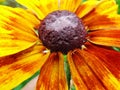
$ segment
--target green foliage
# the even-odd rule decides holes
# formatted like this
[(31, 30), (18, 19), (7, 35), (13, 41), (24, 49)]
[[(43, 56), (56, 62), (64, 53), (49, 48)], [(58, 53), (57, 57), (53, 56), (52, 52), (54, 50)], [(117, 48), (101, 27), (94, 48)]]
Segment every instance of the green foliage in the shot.
[(120, 51), (120, 48), (114, 47), (113, 48), (114, 50), (119, 51)]
[(4, 2), (0, 2), (1, 5), (4, 5), (14, 7), (24, 7), (19, 4), (14, 0), (5, 0)]
[(68, 87), (70, 88), (70, 84), (71, 76), (70, 69), (67, 61), (67, 57), (68, 56), (64, 55), (64, 64), (65, 68), (64, 66), (67, 78)]
[(87, 0), (82, 0), (82, 2), (83, 2)]
[(116, 1), (119, 6), (117, 7), (119, 8), (118, 11), (119, 15), (120, 13), (120, 0), (116, 0)]
[(71, 88), (71, 90), (76, 90), (74, 85), (72, 85)]

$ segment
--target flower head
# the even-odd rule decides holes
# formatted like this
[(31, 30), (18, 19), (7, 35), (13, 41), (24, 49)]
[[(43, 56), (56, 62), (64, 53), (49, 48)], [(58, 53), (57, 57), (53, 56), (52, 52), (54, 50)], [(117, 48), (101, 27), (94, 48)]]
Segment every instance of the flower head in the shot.
[(66, 78), (66, 74), (64, 68), (64, 59), (63, 55), (66, 54), (68, 63), (70, 67), (71, 77), (75, 86), (76, 90), (89, 90), (87, 89), (96, 90), (106, 90), (104, 89), (113, 90), (120, 90), (120, 80), (119, 82), (120, 76), (120, 53), (112, 49), (112, 46), (116, 47), (120, 47), (120, 17), (117, 13), (118, 6), (114, 0), (90, 0), (83, 2), (80, 0), (15, 0), (26, 8), (14, 8), (6, 6), (0, 6), (0, 63), (0, 75), (1, 73), (0, 82), (0, 86), (1, 90), (9, 90), (13, 88), (28, 78), (32, 75), (37, 71), (40, 70), (40, 74), (36, 86), (36, 90), (67, 90), (69, 89)]

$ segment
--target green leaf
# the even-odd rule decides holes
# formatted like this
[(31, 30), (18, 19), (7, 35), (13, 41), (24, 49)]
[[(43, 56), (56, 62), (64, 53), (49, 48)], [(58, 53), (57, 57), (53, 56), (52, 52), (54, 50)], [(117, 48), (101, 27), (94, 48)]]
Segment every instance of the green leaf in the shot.
[(70, 84), (71, 76), (70, 69), (67, 61), (67, 57), (68, 56), (64, 55), (64, 62), (65, 70), (67, 78), (68, 86), (70, 89)]
[(76, 90), (74, 85), (72, 85), (71, 88), (71, 90)]
[(114, 50), (119, 51), (120, 51), (120, 48), (116, 47), (113, 47)]
[(116, 0), (116, 2), (118, 5), (118, 12), (120, 15), (120, 0)]

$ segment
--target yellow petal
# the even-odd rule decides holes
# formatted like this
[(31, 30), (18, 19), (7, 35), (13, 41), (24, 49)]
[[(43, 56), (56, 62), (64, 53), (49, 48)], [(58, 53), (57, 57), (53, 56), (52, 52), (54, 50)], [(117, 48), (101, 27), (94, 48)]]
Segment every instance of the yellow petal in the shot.
[(99, 4), (90, 12), (85, 16), (82, 18), (84, 22), (92, 23), (90, 22), (95, 20), (93, 19), (95, 19), (100, 16), (105, 15), (114, 17), (114, 15), (117, 15), (118, 10), (118, 6), (115, 1), (116, 0), (101, 0)]
[(99, 2), (100, 4), (100, 1), (94, 0), (89, 0), (81, 4), (78, 8), (76, 12), (77, 15), (81, 18), (88, 14), (89, 12), (90, 14), (90, 10), (91, 12), (98, 4)]
[[(38, 23), (38, 21), (36, 17), (31, 13), (19, 8), (16, 8), (16, 9), (5, 6), (0, 6), (0, 11), (1, 9), (0, 16), (0, 57), (3, 56), (4, 56), (16, 53), (21, 51), (32, 46), (33, 45), (39, 40), (36, 34), (35, 33), (34, 28)], [(33, 20), (31, 20), (25, 17), (28, 15), (29, 18), (33, 17)], [(26, 13), (23, 17), (22, 13), (23, 14)], [(29, 17), (30, 16), (32, 17)]]
[(101, 0), (101, 2), (95, 9), (96, 14), (97, 13), (104, 14), (117, 14), (118, 9), (118, 5), (117, 5), (115, 0), (102, 0), (104, 1)]
[(42, 20), (47, 14), (53, 11), (58, 10), (58, 0), (16, 0), (17, 2), (25, 6), (29, 9), (33, 11), (39, 18), (40, 19)]
[(82, 0), (60, 0), (59, 3), (60, 1), (59, 6), (60, 10), (67, 10), (73, 12), (75, 12), (78, 7), (81, 3)]
[(49, 58), (41, 69), (39, 78), (37, 84), (37, 90), (68, 90), (67, 82), (66, 79), (64, 69), (64, 62), (63, 55), (60, 53), (52, 53)]
[(40, 22), (33, 13), (27, 10), (25, 10), (21, 8), (14, 8), (6, 6), (4, 6), (0, 5), (0, 11), (1, 9), (0, 16), (0, 20), (1, 22), (5, 22), (6, 23), (22, 30), (33, 34), (34, 32), (34, 28), (40, 24)]
[(47, 53), (42, 52), (46, 49), (42, 46), (35, 46), (33, 47), (32, 47), (26, 50), (13, 55), (8, 56), (4, 57), (0, 57), (0, 75), (1, 73), (0, 80), (0, 89), (3, 90), (10, 90), (21, 83), (21, 82), (25, 80), (31, 76), (37, 71), (40, 69), (47, 59), (49, 55), (49, 52)]

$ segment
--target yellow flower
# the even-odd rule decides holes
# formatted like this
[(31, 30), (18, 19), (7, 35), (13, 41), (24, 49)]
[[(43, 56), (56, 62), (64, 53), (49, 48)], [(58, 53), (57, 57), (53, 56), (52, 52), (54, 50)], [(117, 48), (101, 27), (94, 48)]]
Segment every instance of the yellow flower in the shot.
[(75, 86), (76, 90), (120, 90), (120, 53), (112, 49), (111, 46), (120, 47), (120, 17), (117, 13), (118, 6), (114, 0), (89, 0), (83, 3), (82, 0), (15, 0), (26, 7), (26, 9), (20, 8), (14, 8), (6, 6), (0, 6), (0, 76), (0, 90), (10, 90), (31, 76), (40, 69), (40, 73), (39, 78), (36, 85), (36, 90), (68, 90), (68, 86), (64, 69), (64, 61), (63, 54), (67, 54), (67, 60), (69, 64), (73, 82)]

